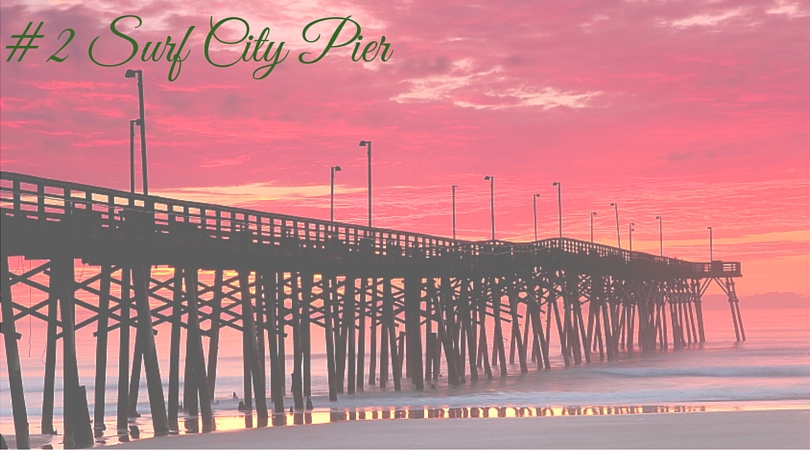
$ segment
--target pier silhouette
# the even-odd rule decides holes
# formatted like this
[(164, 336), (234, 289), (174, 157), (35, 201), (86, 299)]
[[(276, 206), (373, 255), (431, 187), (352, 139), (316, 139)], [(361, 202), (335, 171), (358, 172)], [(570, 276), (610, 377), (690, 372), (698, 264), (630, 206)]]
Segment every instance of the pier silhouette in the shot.
[[(521, 372), (550, 369), (550, 354), (561, 354), (566, 366), (615, 359), (621, 352), (676, 349), (705, 341), (701, 298), (713, 282), (727, 294), (737, 341), (746, 340), (734, 282), (741, 274), (740, 262), (691, 262), (562, 237), (519, 243), (494, 240), (477, 242), (158, 197), (2, 171), (0, 175), (0, 228), (2, 232), (2, 320), (17, 445), (22, 449), (29, 444), (29, 428), (23, 386), (15, 322), (28, 317), (48, 323), (42, 415), (42, 433), (52, 433), (57, 341), (62, 340), (65, 440), (74, 446), (90, 446), (104, 425), (105, 388), (95, 389), (93, 431), (85, 388), (79, 385), (75, 330), (96, 327), (96, 386), (106, 385), (109, 332), (119, 333), (117, 427), (126, 434), (128, 418), (134, 414), (143, 365), (155, 435), (177, 431), (180, 402), (188, 415), (202, 416), (202, 431), (213, 430), (212, 402), (216, 381), (220, 332), (227, 327), (241, 332), (244, 363), (243, 409), (256, 413), (259, 427), (267, 424), (272, 412), (284, 414), (288, 378), (295, 412), (310, 410), (312, 333), (323, 333), (330, 400), (376, 385), (402, 390), (407, 382), (416, 390), (437, 382), (443, 366), (447, 384), (456, 385), (507, 375), (507, 364), (518, 364)], [(165, 323), (171, 326), (169, 369), (158, 364), (154, 327)], [(30, 306), (12, 299), (12, 285), (22, 284), (42, 293), (46, 299)], [(78, 282), (74, 274), (76, 261), (99, 268), (97, 274)], [(11, 271), (9, 257), (25, 257), (31, 267)], [(183, 393), (180, 389), (181, 335), (185, 333)], [(294, 356), (291, 368), (285, 363), (288, 351)], [(168, 373), (168, 393), (163, 390), (163, 379)], [(552, 332), (560, 344), (552, 349)]]

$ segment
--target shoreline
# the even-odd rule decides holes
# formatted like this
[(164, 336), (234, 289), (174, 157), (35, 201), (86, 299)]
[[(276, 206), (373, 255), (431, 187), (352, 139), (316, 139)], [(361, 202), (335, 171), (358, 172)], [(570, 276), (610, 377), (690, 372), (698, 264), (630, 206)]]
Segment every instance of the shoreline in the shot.
[(349, 421), (309, 426), (277, 427), (160, 437), (116, 445), (122, 449), (193, 448), (266, 448), (268, 443), (281, 448), (403, 448), (423, 447), (444, 448), (539, 448), (805, 448), (810, 440), (810, 409), (721, 412), (697, 412), (591, 416), (563, 416), (500, 418), (496, 420), (397, 420)]
[[(149, 429), (140, 432), (139, 427), (144, 425), (130, 421), (131, 440), (121, 441), (113, 428), (108, 428), (104, 435), (96, 437), (94, 447), (165, 448), (223, 448), (234, 445), (232, 439), (248, 436), (247, 444), (236, 448), (250, 448), (261, 447), (266, 438), (255, 439), (251, 433), (269, 433), (267, 440), (289, 435), (294, 440), (297, 432), (306, 435), (324, 433), (323, 428), (348, 423), (363, 423), (361, 432), (382, 433), (378, 442), (380, 447), (390, 446), (386, 423), (398, 422), (404, 425), (393, 425), (394, 432), (407, 434), (414, 431), (421, 436), (425, 430), (430, 430), (433, 426), (424, 426), (425, 422), (456, 423), (451, 426), (437, 425), (442, 430), (458, 428), (463, 437), (480, 429), (501, 429), (505, 421), (518, 420), (539, 421), (535, 427), (549, 427), (548, 420), (563, 424), (562, 431), (575, 437), (591, 432), (591, 426), (577, 420), (612, 417), (616, 420), (595, 422), (593, 426), (626, 427), (633, 423), (676, 423), (680, 421), (665, 419), (670, 416), (701, 416), (693, 425), (699, 429), (722, 415), (731, 415), (737, 420), (746, 419), (741, 431), (745, 434), (757, 429), (760, 423), (799, 423), (791, 432), (802, 436), (797, 442), (810, 442), (810, 419), (810, 402), (758, 402), (744, 405), (722, 402), (700, 405), (686, 404), (632, 406), (531, 407), (509, 406), (462, 407), (360, 408), (316, 408), (315, 410), (272, 415), (266, 427), (257, 427), (256, 415), (230, 414), (215, 416), (216, 432), (203, 434), (199, 432), (199, 417), (180, 417), (185, 428), (168, 436), (155, 438)], [(64, 448), (60, 435), (31, 434), (31, 448)], [(759, 447), (807, 448), (782, 435), (774, 442), (761, 441)], [(428, 440), (437, 442), (417, 442), (412, 446), (453, 448), (455, 445), (441, 437)], [(299, 448), (333, 447), (330, 430), (319, 442), (313, 441), (302, 444)], [(727, 444), (718, 440), (712, 447), (734, 447), (745, 446), (747, 441), (738, 442), (731, 439)], [(668, 447), (702, 447), (705, 445), (679, 441)], [(499, 419), (496, 426), (481, 427), (482, 421), (473, 419)], [(320, 428), (316, 433), (281, 431), (287, 429), (311, 429)], [(4, 435), (11, 448), (15, 448), (13, 432)], [(603, 447), (613, 445), (600, 442), (582, 447)], [(761, 417), (755, 421), (750, 421), (748, 413), (758, 413)], [(348, 448), (358, 446), (355, 442), (347, 441), (340, 445)], [(774, 413), (784, 414), (787, 419), (774, 421)], [(507, 427), (520, 434), (520, 425), (511, 424)], [(632, 442), (620, 441), (619, 447), (633, 447)], [(569, 447), (570, 445), (556, 441), (551, 447)], [(295, 448), (298, 444), (293, 440), (282, 446)], [(555, 424), (547, 432), (554, 434), (560, 433)], [(525, 446), (518, 441), (513, 446)], [(638, 429), (632, 428), (632, 433), (638, 433)], [(483, 441), (487, 440), (486, 436), (479, 436)], [(348, 436), (357, 435), (353, 430)], [(695, 419), (683, 419), (693, 423)]]

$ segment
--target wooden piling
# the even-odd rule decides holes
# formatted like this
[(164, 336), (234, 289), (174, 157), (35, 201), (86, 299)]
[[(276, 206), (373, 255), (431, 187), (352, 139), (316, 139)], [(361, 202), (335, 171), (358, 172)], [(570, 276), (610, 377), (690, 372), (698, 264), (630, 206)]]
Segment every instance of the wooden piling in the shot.
[(76, 447), (84, 447), (92, 445), (93, 438), (85, 390), (79, 383), (78, 363), (76, 351), (75, 334), (74, 261), (71, 257), (60, 256), (54, 262), (54, 274), (57, 278), (60, 296), (60, 315), (63, 327), (62, 339), (63, 343), (63, 372), (64, 416), (66, 445), (72, 445)]
[(379, 321), (378, 302), (378, 278), (371, 278), (369, 303), (371, 335), (370, 336), (369, 367), (368, 384), (372, 386), (376, 384), (377, 356), (377, 329)]
[[(190, 331), (187, 327), (185, 352), (184, 379), (183, 406), (188, 416), (194, 417), (193, 421), (195, 430), (198, 428), (197, 417), (199, 413), (197, 400), (198, 396), (197, 392), (200, 387), (197, 383), (197, 376), (196, 372), (199, 361), (197, 360), (198, 354), (195, 349)], [(187, 290), (184, 296), (187, 302), (190, 296)]]
[(291, 275), (291, 297), (292, 327), (293, 337), (292, 341), (293, 345), (293, 368), (291, 374), (292, 381), (291, 385), (292, 389), (294, 407), (296, 411), (300, 411), (304, 410), (302, 369), (303, 363), (302, 337), (301, 326), (301, 290), (299, 286), (299, 276), (294, 271)]
[[(525, 340), (521, 338), (518, 320), (518, 295), (514, 285), (514, 280), (507, 280), (507, 294), (509, 298), (511, 321), (512, 319), (512, 341), (516, 343), (521, 373), (528, 373), (526, 361)], [(511, 358), (511, 363), (514, 363), (514, 357)], [(528, 328), (528, 324), (527, 323), (523, 325)], [(514, 349), (510, 352), (514, 353)]]
[(162, 389), (162, 381), (160, 375), (151, 316), (151, 311), (148, 298), (148, 290), (149, 274), (151, 267), (143, 263), (133, 266), (132, 273), (136, 301), (138, 312), (138, 336), (141, 340), (141, 345), (148, 390), (151, 414), (154, 432), (156, 436), (163, 436), (169, 433), (166, 407)]
[[(167, 414), (170, 431), (179, 432), (178, 414), (179, 406), (179, 371), (182, 310), (183, 290), (183, 276), (182, 269), (178, 268), (174, 268), (173, 281), (172, 314), (172, 318), (170, 342), (170, 358), (168, 394), (168, 410)], [(184, 398), (185, 407), (188, 407), (188, 398), (187, 394)]]
[[(140, 330), (140, 327), (136, 327), (135, 334), (135, 340), (133, 353), (131, 377), (129, 386), (128, 405), (128, 415), (130, 418), (139, 417), (140, 415), (137, 411), (137, 407), (139, 394), (140, 378), (142, 369), (143, 353), (142, 343), (144, 339)], [(139, 316), (136, 303), (136, 317)], [(135, 282), (133, 274), (133, 288)]]
[(486, 312), (487, 304), (484, 283), (479, 279), (475, 279), (475, 302), (477, 306), (479, 329), (479, 338), (477, 346), (477, 357), (482, 363), (477, 365), (483, 368), (488, 381), (492, 380), (493, 376), (489, 359), (488, 358), (488, 347), (486, 327)]
[[(490, 278), (490, 287), (492, 306), (492, 313), (494, 317), (493, 353), (497, 348), (498, 358), (498, 364), (500, 369), (500, 373), (503, 378), (507, 375), (506, 355), (504, 348), (504, 340), (502, 327), (501, 310), (502, 283), (501, 279)], [(493, 362), (495, 358), (493, 355)]]
[(435, 295), (433, 291), (433, 279), (428, 277), (427, 282), (428, 290), (426, 296), (424, 315), (425, 319), (424, 335), (425, 337), (425, 352), (424, 369), (425, 367), (424, 379), (429, 380), (433, 378), (432, 375), (433, 361), (435, 354), (432, 327), (434, 311), (432, 311), (433, 307), (432, 297)]
[[(383, 318), (383, 314), (380, 312), (380, 361), (379, 384), (380, 388), (386, 388), (388, 383), (389, 363), (389, 332), (387, 323)], [(382, 310), (381, 306), (380, 310)]]
[(97, 336), (94, 399), (94, 433), (96, 437), (101, 437), (106, 427), (104, 420), (105, 419), (107, 359), (108, 329), (108, 317), (112, 271), (112, 267), (107, 264), (101, 266), (99, 298), (99, 309), (97, 327)]
[(705, 342), (705, 332), (703, 318), (702, 304), (702, 300), (700, 280), (692, 280), (692, 300), (695, 306), (695, 311), (697, 322), (699, 337), (699, 342)]
[(197, 268), (189, 269), (185, 269), (186, 300), (188, 307), (188, 325), (187, 340), (191, 343), (189, 350), (194, 355), (192, 371), (196, 395), (190, 400), (196, 405), (198, 397), (203, 427), (203, 432), (209, 432), (214, 430), (213, 416), (207, 383), (206, 369), (201, 338), (198, 307), (197, 274)]
[(342, 322), (345, 347), (347, 351), (345, 359), (347, 378), (347, 394), (355, 394), (356, 378), (356, 356), (355, 327), (355, 278), (351, 277), (345, 279), (343, 305), (344, 303)]
[(255, 303), (254, 311), (255, 315), (255, 323), (257, 346), (257, 359), (259, 363), (260, 371), (263, 380), (267, 380), (268, 374), (267, 375), (266, 364), (265, 335), (264, 331), (266, 327), (265, 323), (266, 319), (265, 315), (263, 288), (263, 283), (261, 279), (261, 273), (258, 271), (254, 271), (254, 292), (253, 299)]
[[(443, 280), (441, 292), (434, 296), (434, 310), (436, 310), (436, 314), (438, 333), (438, 340), (444, 349), (448, 380), (449, 384), (455, 386), (460, 385), (460, 382), (456, 365), (458, 358), (452, 342), (453, 329), (452, 331), (451, 319), (446, 316), (449, 309), (449, 280)], [(439, 370), (440, 355), (441, 347), (437, 344), (434, 372), (434, 378), (437, 378)]]
[(130, 307), (132, 303), (131, 294), (131, 269), (127, 266), (123, 266), (121, 270), (120, 318), (119, 335), (118, 376), (117, 397), (117, 415), (116, 428), (119, 435), (127, 435), (128, 431), (128, 411), (129, 413), (128, 396), (129, 366), (130, 336)]
[(327, 360), (327, 373), (329, 397), (330, 402), (337, 401), (337, 396), (335, 358), (335, 349), (333, 323), (332, 312), (332, 304), (336, 295), (336, 281), (332, 275), (322, 275), (322, 295), (325, 337)]
[(420, 329), (420, 297), (422, 285), (422, 281), (421, 277), (411, 275), (404, 279), (405, 299), (405, 313), (408, 365), (412, 381), (417, 390), (424, 390), (424, 373), (422, 365), (422, 347)]
[(209, 393), (209, 398), (213, 400), (215, 397), (215, 393), (217, 369), (219, 344), (221, 321), (222, 300), (223, 294), (223, 270), (217, 269), (214, 275), (214, 287), (211, 308), (211, 317), (209, 349), (209, 355), (207, 375), (207, 385)]
[(303, 375), (303, 395), (309, 400), (312, 394), (311, 389), (311, 312), (313, 295), (312, 292), (314, 280), (312, 273), (301, 273), (302, 294), (301, 315), (301, 337), (302, 355), (303, 361), (302, 365)]
[(460, 304), (463, 306), (462, 319), (467, 341), (467, 347), (470, 375), (471, 382), (477, 382), (479, 378), (477, 361), (476, 360), (477, 350), (476, 330), (477, 294), (472, 280), (463, 280), (462, 288), (466, 295), (463, 299), (464, 301)]
[(386, 327), (388, 331), (388, 337), (390, 348), (390, 352), (392, 372), (392, 376), (394, 387), (397, 392), (401, 390), (402, 367), (400, 357), (398, 356), (396, 334), (393, 310), (393, 305), (392, 282), (391, 278), (385, 277), (383, 284), (383, 319), (386, 323)]
[(262, 291), (265, 295), (264, 302), (265, 312), (269, 326), (267, 330), (268, 332), (268, 344), (270, 356), (270, 374), (271, 396), (274, 403), (274, 413), (279, 414), (284, 414), (284, 390), (281, 383), (282, 375), (280, 366), (278, 341), (283, 339), (283, 334), (279, 334), (280, 330), (277, 326), (278, 320), (275, 313), (278, 309), (277, 304), (279, 297), (279, 278), (282, 274), (270, 271), (265, 273), (262, 277), (265, 285)]
[(344, 321), (341, 317), (341, 310), (345, 314), (345, 294), (349, 280), (348, 276), (343, 281), (344, 289), (343, 297), (340, 296), (337, 284), (335, 290), (335, 295), (333, 305), (333, 318), (334, 322), (333, 330), (335, 334), (336, 350), (336, 387), (338, 393), (344, 393), (344, 384), (346, 372), (346, 360), (347, 346), (346, 342), (347, 336), (347, 329), (344, 325)]
[[(51, 267), (48, 295), (48, 321), (47, 326), (45, 368), (43, 394), (42, 418), (41, 423), (42, 434), (57, 434), (53, 426), (54, 400), (55, 377), (56, 355), (56, 346), (58, 299), (58, 292), (53, 277), (53, 270)], [(48, 264), (52, 267), (52, 263)], [(127, 354), (124, 358), (128, 358)]]
[(406, 351), (406, 332), (400, 331), (398, 337), (398, 349), (397, 347), (398, 362), (399, 366), (405, 368), (405, 377), (410, 378), (411, 376), (408, 370), (410, 370), (406, 360), (405, 361)]
[[(261, 369), (258, 359), (258, 354), (254, 313), (249, 287), (249, 272), (245, 269), (241, 269), (239, 273), (240, 294), (242, 303), (244, 341), (247, 345), (246, 352), (246, 357), (249, 361), (253, 387), (253, 392), (256, 404), (256, 408), (259, 426), (266, 426), (268, 417), (268, 411), (266, 402), (265, 381), (262, 376)], [(250, 396), (249, 392), (246, 398)]]
[(356, 375), (356, 392), (363, 392), (364, 388), (365, 358), (366, 324), (366, 313), (367, 303), (366, 298), (368, 286), (367, 278), (363, 277), (360, 282), (361, 287), (358, 304), (357, 346)]
[(280, 384), (282, 392), (286, 393), (286, 339), (287, 335), (286, 328), (288, 324), (287, 317), (288, 312), (286, 306), (286, 301), (288, 297), (286, 293), (287, 280), (285, 277), (285, 272), (281, 271), (278, 274), (278, 287), (276, 304), (277, 310), (276, 314), (278, 339), (277, 344), (278, 350), (278, 367), (279, 373), (278, 380)]
[[(567, 334), (563, 327), (558, 307), (555, 293), (551, 293), (549, 300), (549, 313), (553, 311), (553, 315), (556, 321), (557, 328), (561, 346), (561, 353), (564, 359), (564, 363), (566, 367), (570, 366), (571, 361), (570, 350), (568, 343)], [(549, 314), (549, 318), (550, 318), (552, 314)], [(547, 334), (549, 331), (547, 328)]]
[(692, 309), (692, 303), (688, 301), (685, 301), (684, 304), (686, 320), (688, 325), (689, 335), (689, 343), (697, 342), (697, 334), (696, 327), (694, 321), (694, 315)]
[[(30, 448), (30, 434), (22, 378), (20, 361), (13, 307), (10, 275), (7, 255), (3, 254), (0, 258), (0, 274), (2, 281), (2, 286), (0, 290), (2, 297), (0, 301), (2, 305), (2, 327), (7, 363), (9, 383), (9, 389), (11, 394), (13, 419), (17, 447), (25, 449)], [(53, 268), (50, 278), (53, 282)]]

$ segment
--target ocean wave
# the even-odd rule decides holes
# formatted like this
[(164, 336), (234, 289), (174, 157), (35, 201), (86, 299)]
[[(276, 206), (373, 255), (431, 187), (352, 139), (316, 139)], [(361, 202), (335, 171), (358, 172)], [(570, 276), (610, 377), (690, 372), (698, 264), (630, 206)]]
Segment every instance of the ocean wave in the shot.
[(617, 377), (632, 378), (683, 377), (741, 378), (803, 378), (810, 377), (810, 366), (804, 365), (788, 365), (775, 367), (763, 366), (704, 366), (679, 368), (675, 367), (670, 368), (636, 367), (608, 368), (589, 368), (590, 373)]

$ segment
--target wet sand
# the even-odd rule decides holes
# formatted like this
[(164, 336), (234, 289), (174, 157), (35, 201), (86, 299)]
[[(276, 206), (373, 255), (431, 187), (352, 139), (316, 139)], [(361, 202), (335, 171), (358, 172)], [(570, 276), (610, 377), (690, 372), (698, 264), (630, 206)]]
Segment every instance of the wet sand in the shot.
[(433, 420), (395, 420), (361, 421), (213, 433), (202, 435), (168, 436), (127, 443), (117, 447), (123, 449), (192, 448), (513, 448), (808, 448), (810, 444), (810, 410), (768, 410), (758, 411), (622, 415)]

